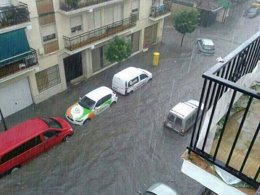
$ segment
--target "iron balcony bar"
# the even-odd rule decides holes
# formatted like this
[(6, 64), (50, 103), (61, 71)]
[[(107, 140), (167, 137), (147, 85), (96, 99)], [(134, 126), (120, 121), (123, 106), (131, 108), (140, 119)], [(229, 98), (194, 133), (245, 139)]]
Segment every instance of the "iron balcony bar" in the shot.
[(80, 3), (70, 5), (63, 0), (62, 1), (60, 0), (60, 9), (67, 12), (69, 11), (78, 9), (93, 5), (106, 2), (110, 1), (112, 0), (86, 0)]
[[(15, 73), (20, 71), (20, 70), (28, 68), (38, 64), (38, 60), (36, 51), (33, 49), (31, 49), (26, 56), (15, 61), (10, 62), (4, 66), (2, 67), (0, 67), (0, 78), (2, 78), (6, 76), (8, 76)], [(19, 65), (24, 65), (20, 67), (19, 66)]]
[(156, 18), (171, 12), (170, 6), (167, 4), (162, 4), (164, 5), (156, 6), (152, 6), (151, 8), (150, 17)]
[(30, 20), (29, 13), (27, 4), (26, 4), (19, 2), (19, 4), (18, 5), (14, 5), (2, 7), (0, 7), (0, 29), (3, 28), (27, 22), (31, 21)]
[[(204, 82), (200, 98), (199, 108), (201, 108), (203, 104), (204, 106), (203, 110), (198, 109), (196, 120), (194, 125), (190, 143), (188, 148), (189, 152), (194, 152), (206, 160), (223, 169), (246, 182), (253, 187), (258, 188), (259, 184), (257, 180), (260, 172), (259, 167), (256, 167), (255, 174), (253, 171), (253, 175), (249, 176), (242, 173), (247, 162), (255, 142), (257, 136), (259, 132), (259, 124), (255, 131), (246, 151), (246, 155), (242, 156), (240, 168), (234, 168), (230, 163), (233, 159), (233, 153), (245, 120), (249, 113), (248, 111), (253, 100), (260, 100), (260, 93), (250, 88), (245, 87), (235, 82), (245, 75), (253, 71), (260, 59), (260, 32), (258, 32), (226, 57), (224, 59), (224, 63), (218, 63), (202, 75)], [(241, 121), (240, 120), (237, 132), (231, 145), (227, 160), (220, 161), (218, 157), (220, 154), (219, 150), (223, 140), (223, 136), (228, 120), (231, 116), (230, 115), (232, 107), (234, 104), (235, 98), (238, 93), (241, 93), (249, 98)], [(227, 112), (224, 116), (224, 122), (221, 128), (221, 132), (215, 148), (212, 154), (209, 154), (204, 150), (207, 144), (209, 132), (211, 128), (212, 119), (215, 114), (216, 105), (218, 101), (227, 90), (231, 90), (231, 96), (228, 103)], [(197, 145), (201, 131), (202, 124), (206, 113), (211, 107), (212, 111), (209, 116), (209, 122), (207, 125), (204, 141), (203, 139), (201, 148), (198, 148)]]
[(131, 17), (121, 20), (105, 26), (86, 32), (75, 36), (69, 37), (63, 36), (65, 43), (65, 48), (71, 51), (73, 50), (89, 44), (100, 40), (122, 31), (123, 31), (136, 25), (136, 17), (137, 16), (133, 15)]

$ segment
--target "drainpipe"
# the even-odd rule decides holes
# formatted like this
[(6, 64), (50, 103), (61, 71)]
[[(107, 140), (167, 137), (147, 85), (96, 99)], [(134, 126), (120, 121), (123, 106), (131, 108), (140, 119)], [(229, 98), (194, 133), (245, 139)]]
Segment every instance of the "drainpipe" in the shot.
[(2, 119), (5, 130), (6, 131), (7, 131), (7, 127), (5, 122), (5, 118), (3, 116), (1, 109), (0, 110), (1, 119)]

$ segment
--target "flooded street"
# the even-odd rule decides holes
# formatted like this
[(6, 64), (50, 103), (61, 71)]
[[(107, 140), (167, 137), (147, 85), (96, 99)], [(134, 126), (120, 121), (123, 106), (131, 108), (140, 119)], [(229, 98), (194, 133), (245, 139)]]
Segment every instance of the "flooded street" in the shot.
[[(57, 146), (28, 163), (13, 174), (3, 177), (0, 181), (0, 194), (11, 195), (24, 194), (28, 195), (49, 194), (67, 194), (71, 195), (78, 194), (103, 195), (135, 195), (139, 191), (143, 192), (151, 185), (158, 182), (166, 183), (182, 195), (196, 194), (202, 186), (181, 172), (182, 161), (181, 156), (190, 142), (191, 131), (182, 136), (163, 127), (163, 123), (169, 110), (178, 102), (192, 99), (199, 100), (202, 84), (202, 74), (210, 67), (216, 64), (216, 57), (225, 56), (252, 35), (258, 28), (255, 24), (259, 24), (260, 16), (249, 21), (240, 16), (229, 24), (217, 24), (209, 28), (199, 28), (193, 33), (185, 37), (183, 48), (179, 48), (181, 35), (175, 32), (171, 25), (170, 21), (166, 21), (164, 27), (163, 41), (145, 53), (141, 53), (120, 64), (108, 69), (77, 85), (71, 86), (64, 92), (53, 97), (37, 105), (33, 105), (7, 118), (6, 121), (9, 126), (35, 116), (59, 116), (65, 118), (65, 110), (86, 93), (102, 85), (111, 87), (112, 78), (115, 73), (129, 66), (134, 66), (146, 69), (154, 74), (152, 81), (135, 92), (127, 96), (118, 95), (118, 102), (110, 108), (83, 126), (73, 126), (75, 133), (68, 141)], [(206, 56), (198, 53), (195, 43), (197, 37), (203, 36), (213, 39), (216, 46), (216, 53), (212, 56)], [(159, 51), (161, 55), (159, 67), (151, 67), (152, 51)], [(252, 27), (252, 31), (248, 31), (248, 27)]]

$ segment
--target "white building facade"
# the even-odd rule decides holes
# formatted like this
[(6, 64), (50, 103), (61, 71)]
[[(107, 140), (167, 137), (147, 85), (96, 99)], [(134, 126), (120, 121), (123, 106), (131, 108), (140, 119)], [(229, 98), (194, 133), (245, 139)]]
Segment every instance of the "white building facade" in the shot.
[[(124, 37), (132, 43), (132, 56), (142, 51), (146, 48), (161, 41), (164, 18), (170, 15), (170, 11), (169, 6), (165, 5), (162, 0), (81, 0), (76, 4), (70, 5), (66, 4), (65, 0), (20, 0), (19, 2), (10, 0), (5, 0), (0, 5), (0, 39), (1, 48), (5, 42), (8, 48), (5, 55), (0, 57), (0, 103), (4, 116), (10, 115), (34, 103), (38, 103), (45, 100), (54, 95), (67, 89), (67, 84), (86, 79), (114, 65), (107, 61), (104, 55), (108, 42), (116, 36)], [(10, 22), (6, 26), (7, 15), (1, 14), (10, 11), (11, 7), (15, 7), (19, 11), (22, 4), (24, 12), (19, 13), (25, 17), (24, 21)], [(16, 53), (8, 52), (14, 43), (5, 41), (8, 39), (15, 40), (12, 37), (22, 40), (25, 49)], [(24, 54), (30, 52), (30, 57)], [(32, 51), (35, 59), (31, 59), (32, 55)], [(8, 58), (14, 58), (11, 62)], [(23, 37), (19, 39), (18, 36)]]

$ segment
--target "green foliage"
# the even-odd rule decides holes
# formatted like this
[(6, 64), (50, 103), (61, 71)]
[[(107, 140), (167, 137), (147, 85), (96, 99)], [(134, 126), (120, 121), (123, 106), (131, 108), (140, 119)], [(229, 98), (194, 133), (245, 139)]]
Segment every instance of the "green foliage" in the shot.
[(78, 4), (80, 0), (65, 0), (66, 4), (67, 4), (72, 7), (76, 7)]
[(199, 14), (197, 10), (193, 9), (191, 10), (184, 10), (176, 12), (173, 17), (173, 24), (175, 28), (178, 32), (183, 33), (181, 34), (189, 33), (193, 32), (196, 28), (198, 24), (199, 20)]
[(198, 25), (199, 21), (199, 12), (195, 9), (190, 9), (192, 10), (184, 9), (186, 10), (177, 11), (173, 16), (173, 25), (175, 29), (183, 35), (181, 43), (182, 46), (183, 39), (185, 34), (187, 33), (191, 33), (195, 30)]
[(105, 56), (108, 61), (112, 63), (116, 62), (120, 62), (128, 58), (131, 54), (131, 44), (127, 41), (124, 39), (117, 37), (114, 38), (109, 44), (106, 50), (105, 51)]
[(223, 7), (223, 8), (227, 9), (231, 7), (231, 3), (229, 1), (225, 0), (218, 0), (217, 2), (219, 6)]

